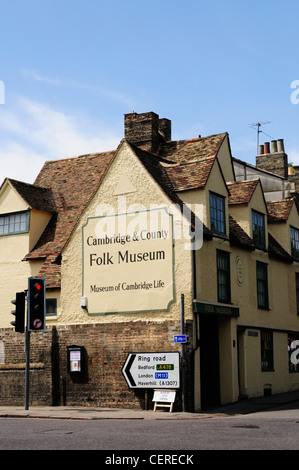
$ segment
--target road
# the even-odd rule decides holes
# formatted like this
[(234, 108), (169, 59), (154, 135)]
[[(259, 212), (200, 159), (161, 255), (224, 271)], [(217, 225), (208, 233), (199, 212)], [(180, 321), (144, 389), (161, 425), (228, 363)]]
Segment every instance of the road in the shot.
[(138, 456), (138, 451), (144, 450), (153, 451), (157, 454), (172, 450), (179, 454), (192, 454), (196, 455), (196, 451), (205, 450), (299, 450), (299, 405), (290, 405), (275, 410), (236, 416), (172, 420), (165, 419), (161, 420), (125, 419), (119, 420), (111, 419), (82, 421), (54, 419), (4, 418), (0, 420), (0, 450), (88, 450), (119, 451), (118, 455), (122, 455), (121, 451), (137, 451), (133, 454)]

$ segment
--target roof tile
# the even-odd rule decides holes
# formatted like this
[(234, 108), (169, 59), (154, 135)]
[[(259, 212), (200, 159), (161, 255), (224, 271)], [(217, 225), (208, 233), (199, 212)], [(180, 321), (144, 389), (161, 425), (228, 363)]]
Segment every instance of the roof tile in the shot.
[(219, 150), (225, 138), (228, 134), (226, 133), (218, 134), (196, 139), (173, 141), (164, 143), (161, 147), (159, 152), (159, 156), (176, 163), (188, 162), (195, 160), (204, 159), (208, 157), (213, 157), (217, 156)]
[(258, 178), (253, 180), (248, 180), (239, 182), (227, 183), (228, 188), (230, 193), (229, 200), (229, 205), (248, 204), (250, 201), (254, 191), (259, 183)]
[(11, 179), (7, 179), (13, 187), (19, 194), (28, 205), (31, 208), (51, 212), (56, 212), (56, 206), (54, 198), (51, 189), (43, 188), (38, 186), (25, 183)]
[(267, 202), (268, 214), (268, 222), (271, 223), (285, 222), (288, 218), (291, 210), (295, 201), (293, 197), (289, 197), (291, 198), (286, 198), (281, 200), (269, 202)]

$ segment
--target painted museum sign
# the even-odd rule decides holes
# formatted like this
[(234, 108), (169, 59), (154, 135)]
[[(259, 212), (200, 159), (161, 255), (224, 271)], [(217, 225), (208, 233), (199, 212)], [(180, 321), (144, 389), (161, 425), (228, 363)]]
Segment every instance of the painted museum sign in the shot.
[(173, 246), (173, 231), (172, 216), (165, 207), (141, 212), (109, 215), (97, 217), (90, 217), (82, 228), (82, 250), (83, 256), (82, 271), (82, 295), (86, 300), (86, 307), (89, 314), (102, 314), (160, 310), (167, 310), (174, 297)]

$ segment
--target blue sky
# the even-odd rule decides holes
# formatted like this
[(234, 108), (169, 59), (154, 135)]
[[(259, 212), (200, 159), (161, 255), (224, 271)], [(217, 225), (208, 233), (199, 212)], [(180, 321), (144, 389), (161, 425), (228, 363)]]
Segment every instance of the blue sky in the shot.
[(107, 150), (115, 149), (124, 135), (123, 128), (124, 114), (134, 110), (139, 113), (152, 111), (172, 121), (172, 139), (193, 138), (223, 132), (229, 132), (233, 156), (254, 164), (258, 134), (250, 125), (259, 122), (269, 122), (261, 127), (260, 142), (283, 138), (290, 162), (299, 163), (299, 80), (299, 66), (298, 29), (299, 3), (295, 0), (278, 1), (258, 0), (245, 1), (226, 0), (83, 0), (0, 0), (0, 132), (0, 183), (6, 176), (32, 183), (46, 160), (56, 159)]

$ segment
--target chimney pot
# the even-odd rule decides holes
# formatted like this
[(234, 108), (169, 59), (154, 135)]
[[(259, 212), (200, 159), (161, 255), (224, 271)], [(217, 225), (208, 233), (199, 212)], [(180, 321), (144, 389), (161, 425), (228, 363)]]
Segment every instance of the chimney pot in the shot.
[(284, 140), (282, 139), (278, 139), (277, 143), (278, 145), (278, 152), (280, 152), (284, 153), (285, 149), (284, 151)]
[(265, 154), (264, 153), (264, 145), (259, 145), (259, 155)]
[(270, 144), (269, 142), (265, 142), (264, 147), (265, 150), (264, 151), (265, 154), (270, 154)]
[(271, 153), (277, 153), (277, 142), (276, 140), (272, 140), (271, 143)]

